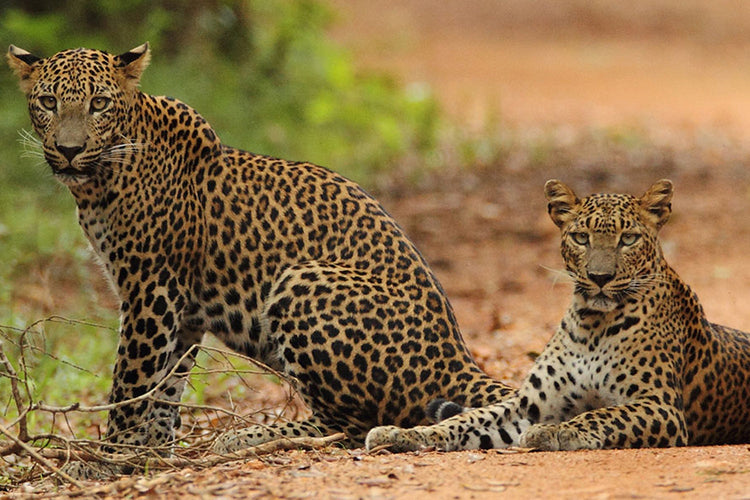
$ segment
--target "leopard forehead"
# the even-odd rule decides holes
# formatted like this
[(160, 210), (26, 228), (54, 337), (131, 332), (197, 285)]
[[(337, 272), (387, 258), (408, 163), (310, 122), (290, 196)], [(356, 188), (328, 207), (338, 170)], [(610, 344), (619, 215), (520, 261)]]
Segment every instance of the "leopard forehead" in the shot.
[(34, 95), (46, 92), (50, 92), (65, 100), (75, 101), (89, 95), (106, 91), (113, 91), (119, 87), (116, 77), (117, 63), (114, 56), (104, 51), (80, 48), (62, 51), (40, 61), (36, 76), (36, 81), (31, 93)]
[(642, 227), (643, 223), (639, 214), (638, 200), (634, 196), (621, 194), (595, 194), (587, 197), (582, 200), (576, 219), (569, 229), (574, 230), (586, 229), (593, 232), (609, 234), (618, 234), (622, 232)]

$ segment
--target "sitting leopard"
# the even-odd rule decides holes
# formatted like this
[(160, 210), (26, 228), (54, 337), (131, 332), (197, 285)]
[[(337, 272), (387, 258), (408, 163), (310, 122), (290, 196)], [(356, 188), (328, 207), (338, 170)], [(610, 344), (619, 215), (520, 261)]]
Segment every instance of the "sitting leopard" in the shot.
[(322, 167), (261, 156), (222, 144), (208, 123), (193, 109), (174, 98), (151, 96), (139, 90), (139, 79), (149, 60), (148, 43), (120, 55), (85, 49), (66, 50), (44, 59), (11, 45), (7, 58), (27, 97), (30, 117), (53, 173), (71, 192), (77, 205), (79, 223), (110, 277), (120, 301), (121, 326), (110, 401), (117, 404), (156, 389), (154, 397), (110, 410), (107, 431), (108, 442), (158, 446), (173, 443), (179, 418), (176, 406), (194, 361), (192, 349), (208, 331), (236, 351), (267, 364), (293, 381), (313, 413), (309, 420), (228, 432), (215, 448), (224, 453), (282, 436), (303, 436), (345, 431), (351, 445), (362, 444), (369, 428), (383, 424), (413, 425), (427, 423), (424, 406), (438, 396), (476, 407), (498, 402), (512, 390), (481, 372), (466, 347), (445, 293), (420, 253), (382, 206), (358, 185)]
[(618, 194), (597, 194), (581, 199), (563, 183), (552, 179), (545, 186), (549, 215), (561, 231), (561, 251), (568, 273), (575, 284), (572, 302), (557, 331), (531, 369), (516, 396), (489, 407), (465, 410), (453, 402), (433, 401), (427, 411), (440, 423), (409, 429), (385, 426), (371, 430), (365, 442), (369, 449), (385, 445), (398, 452), (426, 447), (451, 450), (520, 446), (546, 450), (658, 447), (750, 442), (750, 335), (708, 322), (697, 297), (666, 262), (656, 236), (671, 214), (672, 183), (666, 179), (656, 182), (641, 198)]

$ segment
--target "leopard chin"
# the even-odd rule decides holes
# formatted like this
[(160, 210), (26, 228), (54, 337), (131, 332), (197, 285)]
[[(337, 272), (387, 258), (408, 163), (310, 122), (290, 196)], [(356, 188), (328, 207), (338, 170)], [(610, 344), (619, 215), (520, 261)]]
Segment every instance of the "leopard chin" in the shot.
[(601, 292), (591, 297), (587, 297), (586, 302), (588, 309), (603, 312), (610, 312), (614, 310), (619, 304), (619, 302), (613, 298), (608, 296), (602, 292)]

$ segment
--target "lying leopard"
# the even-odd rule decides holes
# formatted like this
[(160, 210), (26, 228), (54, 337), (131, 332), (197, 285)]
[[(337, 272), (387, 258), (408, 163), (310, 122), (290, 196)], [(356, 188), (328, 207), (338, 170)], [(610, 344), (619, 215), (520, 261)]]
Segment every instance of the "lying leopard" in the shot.
[(215, 448), (223, 453), (284, 436), (309, 436), (344, 431), (352, 445), (363, 444), (367, 430), (381, 424), (413, 425), (427, 423), (424, 406), (438, 396), (476, 407), (500, 401), (512, 390), (482, 373), (468, 352), (443, 289), (419, 252), (381, 205), (354, 183), (322, 167), (261, 156), (224, 145), (206, 121), (192, 108), (175, 99), (148, 95), (137, 88), (150, 57), (147, 43), (119, 56), (88, 49), (66, 50), (44, 59), (11, 45), (7, 58), (26, 94), (31, 120), (54, 176), (68, 188), (77, 203), (79, 223), (110, 277), (120, 301), (121, 326), (110, 401), (116, 404), (155, 390), (154, 398), (120, 406), (109, 413), (107, 439), (111, 443), (157, 446), (173, 443), (179, 418), (176, 406), (194, 361), (192, 349), (208, 331), (236, 351), (266, 364), (292, 379), (313, 413), (308, 420), (228, 432)]
[(557, 331), (535, 363), (516, 396), (492, 406), (466, 410), (455, 403), (436, 400), (427, 409), (439, 423), (406, 430), (389, 426), (372, 429), (365, 441), (369, 449), (385, 445), (398, 452), (430, 447), (451, 450), (521, 446), (547, 450), (654, 447), (750, 442), (750, 335), (708, 322), (697, 297), (666, 262), (656, 236), (671, 214), (672, 183), (666, 179), (655, 183), (641, 198), (618, 194), (598, 194), (579, 199), (571, 189), (555, 179), (545, 185), (549, 215), (562, 232), (561, 253), (575, 285), (573, 299)]

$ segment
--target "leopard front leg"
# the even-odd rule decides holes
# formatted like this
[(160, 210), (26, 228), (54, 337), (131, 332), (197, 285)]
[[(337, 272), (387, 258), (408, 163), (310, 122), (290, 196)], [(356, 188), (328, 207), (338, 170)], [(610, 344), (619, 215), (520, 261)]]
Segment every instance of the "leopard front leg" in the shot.
[(213, 444), (212, 449), (215, 453), (226, 454), (248, 448), (279, 439), (303, 437), (321, 437), (336, 433), (336, 429), (331, 428), (314, 416), (306, 420), (287, 422), (267, 425), (261, 424), (251, 425), (245, 428), (235, 429), (222, 433)]
[[(105, 450), (109, 452), (126, 452), (128, 447), (148, 446), (165, 456), (170, 454), (174, 441), (175, 427), (179, 426), (178, 406), (168, 403), (179, 402), (186, 383), (186, 375), (194, 365), (194, 353), (190, 349), (201, 341), (202, 332), (178, 328), (180, 315), (176, 307), (168, 300), (166, 290), (163, 295), (156, 293), (150, 297), (142, 298), (136, 295), (132, 301), (124, 303), (119, 342), (109, 402), (116, 406), (109, 411), (108, 419)], [(129, 472), (130, 468), (100, 464), (85, 464), (81, 462), (73, 462), (66, 465), (65, 469), (71, 476), (83, 479), (105, 479), (119, 473)], [(152, 394), (145, 398), (131, 402), (127, 401), (143, 396), (153, 390)]]
[(605, 440), (595, 433), (588, 432), (580, 426), (570, 425), (566, 422), (561, 424), (537, 424), (532, 426), (522, 435), (520, 440), (521, 446), (542, 451), (568, 451), (582, 449), (601, 449), (606, 447), (604, 444)]
[(368, 450), (382, 446), (396, 452), (413, 451), (428, 447), (432, 447), (444, 451), (499, 448), (505, 448), (518, 445), (520, 436), (531, 424), (519, 407), (519, 398), (515, 397), (494, 405), (467, 410), (463, 413), (451, 417), (429, 426), (419, 426), (405, 429), (393, 426), (374, 427), (367, 435), (366, 446)]
[[(133, 336), (121, 335), (118, 357), (114, 368), (113, 385), (109, 400), (110, 404), (118, 404), (109, 413), (106, 437), (108, 441), (120, 445), (147, 446), (156, 448), (161, 455), (169, 455), (174, 442), (175, 429), (180, 423), (178, 406), (169, 403), (179, 402), (187, 381), (186, 377), (195, 363), (192, 347), (200, 343), (202, 333), (178, 329), (173, 329), (150, 336)], [(142, 396), (151, 391), (151, 395), (144, 399), (130, 403), (122, 403)], [(128, 321), (123, 321), (123, 328), (127, 328)]]
[(583, 413), (566, 422), (555, 424), (539, 424), (531, 426), (521, 437), (521, 446), (549, 451), (587, 449), (630, 448), (679, 446), (687, 444), (687, 433), (685, 421), (681, 411), (672, 406), (660, 404), (652, 400), (643, 400), (625, 405), (603, 408)]
[(561, 428), (561, 424), (535, 424), (528, 429), (521, 437), (520, 442), (523, 447), (531, 448), (543, 451), (557, 451), (565, 448), (561, 448), (561, 441), (564, 446), (577, 446), (577, 448), (568, 448), (569, 449), (578, 449), (585, 448), (582, 441), (574, 430)]
[(390, 451), (397, 453), (422, 450), (428, 448), (433, 448), (445, 451), (451, 451), (456, 449), (456, 443), (451, 438), (450, 429), (435, 424), (430, 426), (418, 426), (411, 428), (402, 428), (395, 426), (382, 426), (373, 428), (367, 435), (365, 442), (365, 447), (369, 451), (382, 447), (386, 448)]

